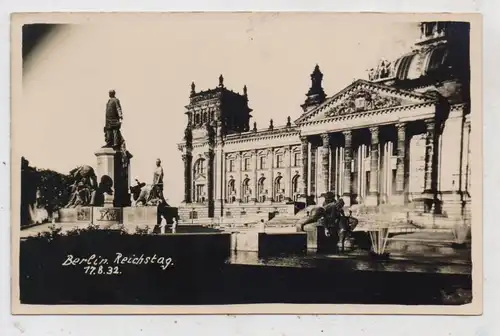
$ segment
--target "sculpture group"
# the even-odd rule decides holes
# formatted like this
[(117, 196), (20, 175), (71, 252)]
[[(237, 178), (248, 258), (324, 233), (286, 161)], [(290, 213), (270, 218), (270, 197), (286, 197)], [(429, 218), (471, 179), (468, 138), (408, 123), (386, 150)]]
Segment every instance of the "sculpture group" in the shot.
[(333, 241), (333, 243), (340, 245), (340, 252), (344, 252), (345, 244), (346, 240), (356, 227), (358, 224), (358, 220), (351, 215), (353, 214), (345, 215), (344, 210), (345, 202), (340, 198), (336, 201), (333, 192), (326, 192), (324, 205), (315, 207), (310, 210), (310, 215), (302, 220), (297, 225), (297, 232), (305, 232), (317, 230), (324, 230), (324, 235)]
[[(99, 182), (94, 168), (88, 165), (83, 165), (73, 169), (70, 173), (70, 177), (73, 182), (70, 188), (70, 199), (65, 208), (74, 208), (82, 206), (91, 206), (100, 207), (104, 206), (105, 200), (105, 195), (113, 195), (114, 180), (108, 175), (103, 175)], [(124, 137), (121, 132), (121, 127), (123, 118), (123, 114), (121, 104), (114, 90), (110, 90), (108, 94), (109, 98), (106, 105), (105, 116), (104, 137), (105, 143), (103, 148), (112, 148), (121, 154), (120, 171), (128, 171), (128, 167), (129, 161)], [(164, 174), (161, 165), (161, 160), (157, 158), (152, 184), (141, 183), (136, 178), (136, 185), (130, 187), (130, 192), (132, 196), (131, 204), (136, 205), (157, 205), (161, 203), (166, 204), (163, 194), (163, 180)]]

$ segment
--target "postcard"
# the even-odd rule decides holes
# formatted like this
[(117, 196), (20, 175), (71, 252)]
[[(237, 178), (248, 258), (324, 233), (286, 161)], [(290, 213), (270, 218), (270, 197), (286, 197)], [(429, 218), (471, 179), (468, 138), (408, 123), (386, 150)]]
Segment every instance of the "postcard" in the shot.
[(480, 14), (288, 13), (18, 13), (12, 15), (11, 137), (12, 141), (12, 313), (19, 314), (419, 314), (482, 315), (482, 22)]

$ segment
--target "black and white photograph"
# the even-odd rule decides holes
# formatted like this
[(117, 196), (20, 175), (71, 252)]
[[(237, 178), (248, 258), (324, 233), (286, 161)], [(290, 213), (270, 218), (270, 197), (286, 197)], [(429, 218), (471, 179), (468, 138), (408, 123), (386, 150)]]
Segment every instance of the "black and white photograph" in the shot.
[(242, 313), (357, 313), (478, 315), (482, 312), (482, 135), (480, 16), (468, 14), (254, 13), (144, 13), (85, 14), (53, 13), (49, 14), (12, 14), (12, 93), (12, 310), (14, 314), (89, 313), (135, 314)]

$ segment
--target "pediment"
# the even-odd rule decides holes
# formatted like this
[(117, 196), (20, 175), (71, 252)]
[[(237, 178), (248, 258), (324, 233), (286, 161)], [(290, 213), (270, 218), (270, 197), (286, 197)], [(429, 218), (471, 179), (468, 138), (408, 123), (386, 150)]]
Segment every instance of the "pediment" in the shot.
[(362, 80), (358, 80), (327, 100), (322, 104), (305, 114), (295, 122), (298, 123), (358, 113), (375, 110), (386, 109), (401, 106), (406, 106), (435, 101), (434, 97), (410, 91), (403, 90)]

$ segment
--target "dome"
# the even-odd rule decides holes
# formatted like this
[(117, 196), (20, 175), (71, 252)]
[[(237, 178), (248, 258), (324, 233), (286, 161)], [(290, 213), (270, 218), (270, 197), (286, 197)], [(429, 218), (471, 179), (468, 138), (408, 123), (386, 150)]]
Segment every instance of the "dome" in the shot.
[(419, 78), (443, 69), (445, 68), (448, 55), (448, 50), (447, 45), (441, 44), (436, 47), (412, 52), (401, 57), (394, 62), (393, 71), (393, 76), (399, 80), (411, 80)]
[(379, 64), (377, 68), (369, 70), (369, 80), (374, 81), (378, 81), (391, 79), (404, 80), (412, 80), (443, 70), (447, 68), (448, 52), (448, 48), (446, 44), (441, 44), (436, 46), (423, 49), (419, 49), (406, 54), (400, 57), (393, 62), (382, 60)]

